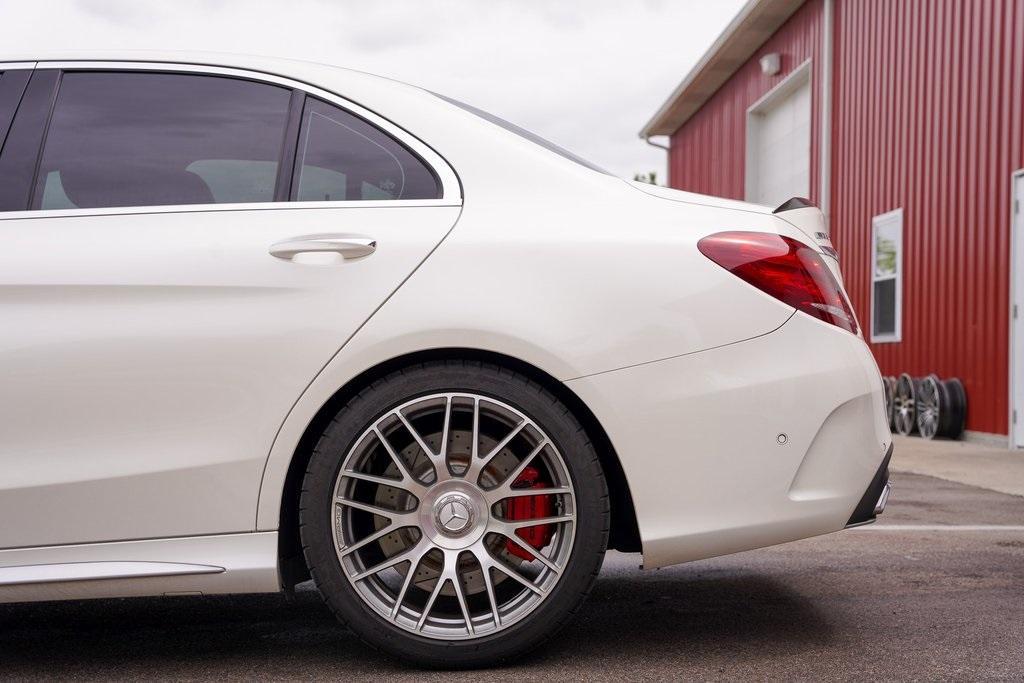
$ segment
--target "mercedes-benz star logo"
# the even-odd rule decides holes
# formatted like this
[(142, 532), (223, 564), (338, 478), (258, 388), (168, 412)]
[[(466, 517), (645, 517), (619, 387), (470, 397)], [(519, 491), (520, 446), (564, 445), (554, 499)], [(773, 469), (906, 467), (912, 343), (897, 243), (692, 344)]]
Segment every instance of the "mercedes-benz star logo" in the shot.
[(469, 525), (472, 519), (472, 512), (468, 503), (460, 497), (452, 496), (441, 501), (437, 514), (437, 519), (443, 529), (448, 532), (453, 533), (458, 533), (464, 531)]

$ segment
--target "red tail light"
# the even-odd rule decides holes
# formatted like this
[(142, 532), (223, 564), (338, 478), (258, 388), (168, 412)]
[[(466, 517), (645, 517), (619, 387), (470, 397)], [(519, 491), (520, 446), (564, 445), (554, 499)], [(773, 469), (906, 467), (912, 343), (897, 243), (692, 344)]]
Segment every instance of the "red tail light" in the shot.
[(711, 260), (752, 285), (802, 312), (856, 334), (858, 329), (855, 317), (846, 298), (825, 262), (815, 250), (803, 243), (787, 237), (768, 233), (736, 231), (717, 233), (701, 239), (697, 248)]

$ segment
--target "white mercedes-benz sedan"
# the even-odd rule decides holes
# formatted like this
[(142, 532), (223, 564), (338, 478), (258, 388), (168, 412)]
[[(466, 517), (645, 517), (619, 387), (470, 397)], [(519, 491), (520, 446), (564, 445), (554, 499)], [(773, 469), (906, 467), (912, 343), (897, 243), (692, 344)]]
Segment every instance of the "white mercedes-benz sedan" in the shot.
[(500, 662), (545, 640), (577, 611), (610, 548), (642, 554), (643, 567), (654, 568), (823, 534), (872, 521), (885, 504), (891, 443), (879, 374), (851, 308), (820, 211), (800, 199), (769, 208), (624, 181), (501, 119), (432, 92), (371, 75), (322, 65), (223, 55), (137, 54), (22, 55), (0, 66), (0, 601), (286, 591), (311, 578), (331, 609), (371, 645), (423, 665), (481, 666)]

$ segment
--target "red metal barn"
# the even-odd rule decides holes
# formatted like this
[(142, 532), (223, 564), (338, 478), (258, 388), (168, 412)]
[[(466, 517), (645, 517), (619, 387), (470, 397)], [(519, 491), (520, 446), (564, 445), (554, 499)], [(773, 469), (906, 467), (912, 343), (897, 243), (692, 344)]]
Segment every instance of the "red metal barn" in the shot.
[(791, 196), (807, 196), (825, 211), (851, 297), (883, 374), (960, 376), (968, 395), (967, 429), (974, 435), (996, 435), (1001, 442), (1024, 447), (1024, 330), (1015, 302), (1024, 318), (1024, 227), (1020, 210), (1024, 192), (1024, 0), (751, 0), (643, 129), (641, 136), (670, 135), (669, 184), (675, 188), (776, 205)]

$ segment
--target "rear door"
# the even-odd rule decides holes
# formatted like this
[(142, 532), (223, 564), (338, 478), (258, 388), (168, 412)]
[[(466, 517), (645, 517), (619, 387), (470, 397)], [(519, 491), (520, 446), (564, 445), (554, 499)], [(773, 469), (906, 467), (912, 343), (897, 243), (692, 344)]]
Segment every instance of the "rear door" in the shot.
[(0, 160), (0, 307), (0, 424), (0, 548), (252, 531), (261, 475), (274, 435), (292, 405), (323, 366), (447, 234), (457, 218), (461, 202), (453, 172), (428, 147), (371, 113), (319, 90), (298, 91), (287, 81), (227, 69), (109, 65), (41, 65), (29, 83)]

